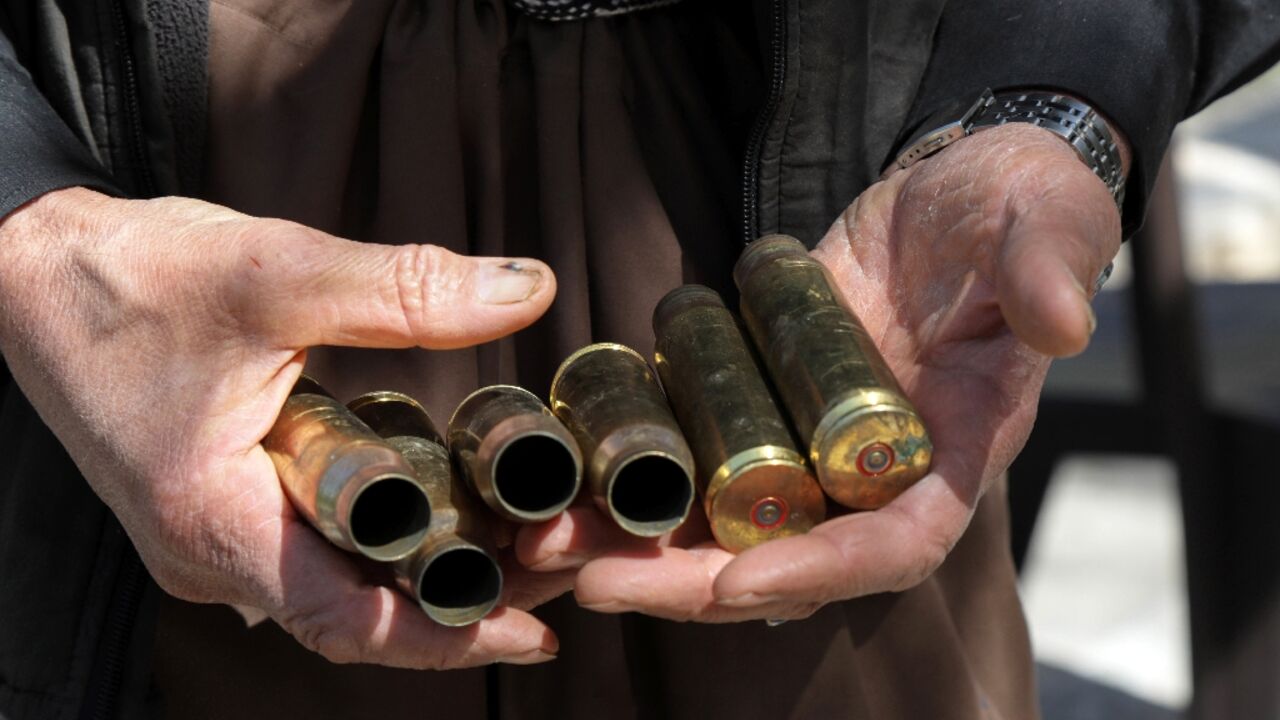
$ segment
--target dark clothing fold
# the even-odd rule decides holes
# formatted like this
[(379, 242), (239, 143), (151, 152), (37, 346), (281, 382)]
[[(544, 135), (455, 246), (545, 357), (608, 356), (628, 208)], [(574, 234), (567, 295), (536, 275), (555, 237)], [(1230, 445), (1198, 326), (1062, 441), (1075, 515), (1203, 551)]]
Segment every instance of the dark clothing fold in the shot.
[(1133, 149), (1133, 164), (1127, 185), (1124, 219), (1125, 236), (1133, 235), (1139, 226), (1175, 124), (1280, 61), (1280, 2), (1270, 0), (1076, 0), (1069, 2), (1026, 2), (1022, 0), (947, 3), (936, 30), (934, 49), (898, 145), (908, 140), (927, 117), (947, 107), (969, 106), (984, 88), (1047, 88), (1075, 94), (1101, 110), (1124, 134)]
[[(543, 22), (495, 0), (37, 0), (0, 2), (0, 217), (49, 189), (83, 184), (121, 195), (191, 194), (257, 215), (288, 218), (357, 240), (384, 243), (429, 242), (467, 254), (539, 256), (557, 272), (558, 298), (546, 317), (508, 340), (451, 352), (314, 349), (307, 367), (342, 398), (380, 387), (416, 394), (441, 421), (467, 392), (486, 382), (517, 382), (543, 395), (558, 360), (590, 341), (617, 341), (650, 352), (650, 309), (667, 289), (694, 280), (733, 294), (729, 271), (745, 236), (782, 230), (814, 243), (840, 211), (874, 180), (912, 124), (978, 86), (1057, 86), (1098, 103), (1134, 142), (1137, 185), (1148, 183), (1175, 121), (1260, 70), (1276, 55), (1275, 10), (1236, 0), (1180, 0), (1164, 4), (1047, 3), (797, 0), (699, 0), (582, 21)], [(6, 459), (0, 490), (0, 717), (23, 718), (162, 715), (171, 717), (360, 716), (546, 717), (1034, 718), (1030, 655), (1010, 561), (1002, 487), (985, 497), (967, 534), (935, 576), (910, 591), (831, 605), (802, 623), (706, 626), (586, 613), (565, 597), (537, 611), (561, 636), (561, 657), (549, 665), (435, 673), (330, 665), (268, 623), (248, 629), (228, 607), (183, 604), (136, 580), (136, 556), (115, 522), (17, 388), (9, 387), (0, 406), (0, 440)], [(1126, 222), (1140, 216), (1145, 194), (1132, 187)], [(1164, 48), (1159, 68), (1137, 63)]]

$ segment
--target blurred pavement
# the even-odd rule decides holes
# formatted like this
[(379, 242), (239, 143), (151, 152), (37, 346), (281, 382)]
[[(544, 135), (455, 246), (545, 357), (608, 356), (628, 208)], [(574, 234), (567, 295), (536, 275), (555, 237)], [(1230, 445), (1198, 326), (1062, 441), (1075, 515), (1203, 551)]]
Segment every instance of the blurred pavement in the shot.
[[(1078, 457), (1062, 464), (1051, 482), (1027, 559), (1021, 586), (1040, 668), (1041, 694), (1046, 720), (1123, 718), (1173, 720), (1190, 696), (1190, 661), (1180, 512), (1173, 468), (1165, 459), (1136, 457)], [(1174, 153), (1188, 272), (1201, 287), (1199, 311), (1213, 402), (1249, 413), (1280, 419), (1280, 69), (1275, 69), (1181, 125), (1175, 137)], [(1092, 348), (1079, 358), (1054, 363), (1048, 389), (1103, 392), (1117, 398), (1136, 394), (1136, 381), (1127, 332), (1127, 307), (1114, 293), (1127, 285), (1128, 270), (1123, 256), (1104, 296), (1096, 301), (1101, 323)]]

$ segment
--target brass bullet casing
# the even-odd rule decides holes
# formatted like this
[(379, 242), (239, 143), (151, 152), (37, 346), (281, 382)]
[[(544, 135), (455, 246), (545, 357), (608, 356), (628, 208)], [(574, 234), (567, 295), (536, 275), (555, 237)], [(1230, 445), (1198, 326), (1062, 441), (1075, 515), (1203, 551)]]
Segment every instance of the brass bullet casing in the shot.
[(419, 483), (430, 499), (432, 511), (428, 532), (415, 552), (395, 562), (393, 566), (400, 587), (416, 600), (429, 618), (442, 625), (457, 627), (472, 624), (487, 616), (499, 602), (502, 586), (502, 572), (496, 560), (491, 532), (481, 509), (471, 500), (465, 487), (453, 471), (450, 457), (425, 409), (409, 396), (397, 392), (381, 391), (362, 395), (349, 403), (350, 410), (381, 436), (409, 462)]
[(655, 364), (672, 406), (694, 453), (699, 488), (712, 532), (721, 547), (736, 553), (771, 539), (804, 533), (825, 519), (826, 505), (822, 490), (797, 450), (784, 417), (776, 405), (736, 321), (715, 290), (698, 285), (687, 285), (669, 292), (655, 307), (653, 322), (656, 339)]
[(694, 496), (692, 455), (655, 376), (642, 356), (621, 344), (599, 343), (580, 349), (563, 362), (555, 375), (550, 392), (553, 413), (574, 433), (585, 459), (588, 483), (596, 504), (626, 531), (638, 536), (655, 537), (675, 529), (686, 520)]
[(413, 471), (404, 458), (312, 380), (304, 377), (296, 384), (274, 425), (261, 443), (273, 461), (285, 492), (298, 512), (337, 546), (380, 561), (391, 561), (410, 554), (425, 536), (432, 511), (427, 497), (413, 477)]
[(933, 448), (920, 417), (906, 397), (873, 342), (847, 305), (823, 264), (810, 257), (802, 242), (785, 235), (766, 236), (748, 245), (733, 271), (741, 296), (741, 315), (802, 441), (808, 443), (809, 456), (824, 490), (835, 501), (853, 509), (873, 509), (884, 506), (927, 473)]
[(577, 495), (581, 484), (582, 458), (576, 440), (536, 395), (522, 388), (508, 385), (496, 385), (479, 389), (463, 400), (448, 423), (448, 443), (462, 474), (472, 489), (499, 515), (517, 522), (538, 522), (548, 520), (563, 511)]

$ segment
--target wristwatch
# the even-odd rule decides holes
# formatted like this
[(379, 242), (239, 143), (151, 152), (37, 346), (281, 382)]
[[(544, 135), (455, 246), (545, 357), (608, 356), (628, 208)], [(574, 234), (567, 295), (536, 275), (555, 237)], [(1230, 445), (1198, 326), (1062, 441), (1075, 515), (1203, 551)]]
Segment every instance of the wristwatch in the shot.
[(927, 122), (925, 126), (933, 128), (916, 136), (899, 155), (890, 170), (904, 169), (979, 130), (1015, 122), (1031, 123), (1058, 135), (1074, 148), (1081, 159), (1105, 184), (1119, 208), (1123, 206), (1125, 179), (1119, 153), (1113, 136), (1105, 121), (1092, 107), (1074, 98), (1048, 91), (1003, 91), (997, 94), (986, 88), (975, 102), (956, 119), (941, 125)]

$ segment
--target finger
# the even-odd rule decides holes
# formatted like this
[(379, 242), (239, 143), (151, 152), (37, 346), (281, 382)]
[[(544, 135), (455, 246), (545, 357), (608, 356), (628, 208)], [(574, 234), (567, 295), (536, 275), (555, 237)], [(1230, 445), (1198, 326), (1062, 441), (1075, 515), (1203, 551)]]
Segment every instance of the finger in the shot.
[(521, 564), (532, 570), (543, 572), (579, 568), (593, 558), (611, 551), (654, 552), (661, 539), (635, 537), (625, 532), (592, 505), (576, 505), (546, 523), (521, 526), (515, 543), (516, 555)]
[(748, 550), (726, 565), (717, 577), (714, 587), (715, 601), (727, 607), (748, 608), (798, 602), (827, 602), (913, 587), (931, 574), (941, 563), (966, 526), (971, 515), (972, 500), (966, 501), (945, 478), (949, 469), (941, 466), (883, 509), (842, 516), (817, 526), (807, 534), (776, 540)]
[(468, 346), (502, 337), (530, 324), (546, 310), (555, 295), (555, 276), (545, 264), (533, 259), (462, 256), (432, 245), (391, 246), (352, 242), (289, 223), (273, 223), (247, 244), (248, 259), (245, 270), (255, 285), (243, 310), (253, 315), (277, 340), (291, 347), (330, 345), (390, 348), (417, 346), (440, 349)]
[(579, 571), (575, 592), (576, 599), (584, 609), (607, 613), (638, 612), (671, 620), (707, 622), (733, 622), (757, 619), (797, 619), (810, 616), (821, 604), (806, 600), (768, 603), (743, 608), (718, 605), (713, 590), (713, 581), (719, 571), (733, 560), (733, 555), (711, 543), (692, 548), (661, 548), (655, 553), (613, 553), (590, 562)]
[(1096, 322), (1090, 303), (1094, 281), (1120, 247), (1120, 219), (1113, 202), (1100, 181), (1076, 162), (1059, 169), (1052, 185), (1022, 191), (1014, 201), (1005, 241), (999, 260), (997, 289), (1003, 316), (1021, 340), (1040, 352), (1058, 357), (1076, 354), (1086, 348)]
[(558, 639), (542, 622), (518, 609), (500, 608), (477, 624), (461, 628), (450, 628), (432, 623), (412, 600), (390, 588), (364, 584), (353, 562), (328, 545), (309, 528), (295, 522), (286, 525), (281, 562), (282, 598), (267, 612), (304, 645), (336, 663), (358, 662), (417, 669), (439, 669), (468, 667), (496, 662), (527, 664), (553, 659), (558, 649)]
[(503, 590), (502, 605), (524, 610), (529, 610), (549, 602), (573, 589), (577, 573), (576, 569), (547, 572), (532, 571), (522, 566), (512, 558), (508, 557), (503, 561)]

